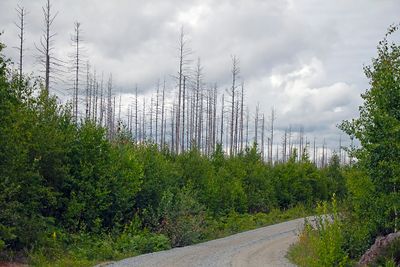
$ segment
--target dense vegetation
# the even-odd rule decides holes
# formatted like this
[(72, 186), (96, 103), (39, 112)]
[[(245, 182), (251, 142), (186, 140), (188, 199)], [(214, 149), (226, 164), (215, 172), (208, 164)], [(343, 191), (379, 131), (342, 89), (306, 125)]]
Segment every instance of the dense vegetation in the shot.
[(107, 139), (106, 130), (88, 120), (75, 123), (69, 106), (59, 104), (56, 97), (50, 96), (40, 83), (28, 77), (20, 80), (17, 74), (12, 72), (4, 56), (0, 56), (0, 247), (2, 258), (27, 256), (31, 263), (41, 265), (58, 260), (60, 265), (88, 265), (93, 262), (186, 245), (287, 219), (304, 215), (306, 207), (311, 207), (315, 202), (328, 199), (333, 192), (342, 197), (345, 193), (342, 173), (337, 156), (332, 157), (331, 163), (327, 168), (319, 169), (308, 159), (306, 152), (300, 161), (295, 152), (288, 162), (272, 165), (262, 161), (256, 145), (233, 157), (226, 156), (219, 145), (210, 158), (203, 155), (195, 148), (178, 155), (151, 143), (138, 144), (126, 133), (121, 130), (113, 140)]
[[(365, 73), (370, 82), (370, 88), (362, 96), (364, 103), (360, 108), (360, 117), (349, 121), (344, 121), (340, 127), (351, 136), (357, 138), (362, 145), (358, 148), (352, 148), (352, 153), (358, 160), (352, 171), (345, 176), (347, 192), (343, 210), (339, 212), (334, 200), (332, 211), (326, 203), (319, 208), (320, 214), (334, 213), (334, 222), (330, 223), (320, 220), (315, 231), (309, 226), (301, 236), (300, 244), (292, 248), (290, 255), (300, 266), (346, 266), (358, 261), (359, 257), (371, 246), (377, 236), (399, 231), (399, 212), (400, 196), (398, 192), (398, 186), (400, 179), (400, 46), (394, 43), (389, 42), (388, 39), (399, 27), (391, 27), (384, 39), (378, 46), (378, 54), (370, 66), (365, 67)], [(394, 266), (400, 264), (400, 250), (397, 242), (385, 253), (377, 259), (376, 266)]]

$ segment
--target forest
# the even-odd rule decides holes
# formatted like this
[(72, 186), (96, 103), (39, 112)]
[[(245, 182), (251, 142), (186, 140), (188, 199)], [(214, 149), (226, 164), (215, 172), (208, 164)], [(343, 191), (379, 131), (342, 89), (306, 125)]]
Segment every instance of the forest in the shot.
[[(0, 260), (21, 262), (36, 266), (91, 266), (97, 263), (193, 244), (279, 222), (314, 214), (332, 214), (333, 222), (320, 221), (316, 228), (309, 226), (300, 234), (300, 242), (290, 249), (289, 258), (300, 266), (353, 266), (378, 237), (397, 231), (399, 198), (396, 186), (399, 178), (400, 46), (387, 40), (398, 30), (393, 25), (378, 46), (378, 55), (364, 70), (371, 87), (362, 96), (364, 103), (360, 108), (360, 117), (340, 124), (339, 128), (348, 135), (352, 145), (345, 147), (340, 139), (337, 148), (329, 148), (325, 141), (318, 145), (315, 138), (307, 138), (302, 127), (295, 130), (290, 126), (278, 137), (274, 128), (277, 112), (272, 108), (269, 118), (260, 112), (258, 105), (253, 114), (245, 101), (245, 85), (240, 76), (239, 58), (233, 55), (230, 70), (232, 85), (227, 89), (218, 88), (217, 83), (206, 84), (200, 58), (192, 67), (189, 59), (193, 54), (188, 46), (183, 26), (179, 32), (177, 66), (173, 89), (168, 88), (166, 80), (156, 82), (156, 92), (149, 98), (140, 95), (136, 86), (134, 100), (122, 111), (122, 100), (114, 93), (112, 75), (106, 80), (82, 57), (80, 22), (74, 23), (73, 50), (70, 61), (55, 58), (52, 25), (56, 17), (49, 0), (43, 6), (43, 35), (37, 44), (37, 55), (43, 69), (42, 75), (24, 73), (24, 53), (26, 10), (18, 5), (19, 61), (15, 64), (2, 53), (6, 44), (0, 43)], [(399, 261), (399, 243), (395, 243), (378, 261), (377, 266), (395, 266)], [(63, 79), (70, 81), (67, 100), (61, 101), (58, 82)], [(357, 148), (352, 141), (357, 139), (361, 145)]]

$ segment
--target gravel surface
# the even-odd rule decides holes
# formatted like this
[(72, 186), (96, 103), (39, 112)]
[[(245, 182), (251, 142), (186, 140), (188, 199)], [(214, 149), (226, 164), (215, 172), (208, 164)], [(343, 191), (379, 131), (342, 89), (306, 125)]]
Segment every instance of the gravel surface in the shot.
[(175, 248), (170, 250), (142, 255), (109, 264), (106, 266), (121, 267), (130, 266), (179, 267), (188, 266), (192, 267), (203, 266), (236, 266), (294, 266), (285, 257), (287, 251), (290, 245), (297, 240), (297, 235), (303, 226), (305, 219), (294, 220), (261, 228), (206, 242), (195, 245), (179, 248)]

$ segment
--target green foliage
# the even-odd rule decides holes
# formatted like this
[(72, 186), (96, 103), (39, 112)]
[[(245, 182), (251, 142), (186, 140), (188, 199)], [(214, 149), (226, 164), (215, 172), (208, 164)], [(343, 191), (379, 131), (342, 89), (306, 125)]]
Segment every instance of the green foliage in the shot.
[(289, 256), (294, 262), (300, 266), (313, 266), (317, 267), (322, 266), (347, 266), (350, 262), (347, 253), (344, 249), (343, 223), (338, 211), (335, 196), (333, 196), (331, 205), (328, 205), (328, 202), (323, 202), (317, 206), (317, 210), (318, 214), (315, 218), (314, 222), (306, 222), (305, 228), (300, 236), (300, 243), (290, 249)]
[(389, 221), (384, 222), (380, 227), (387, 230), (397, 228), (397, 212), (399, 201), (398, 187), (400, 180), (400, 79), (400, 47), (394, 43), (390, 43), (388, 39), (397, 29), (397, 27), (391, 27), (383, 40), (378, 45), (378, 53), (377, 57), (373, 59), (370, 66), (365, 67), (365, 73), (370, 82), (371, 88), (362, 95), (364, 102), (360, 109), (360, 117), (350, 121), (344, 121), (341, 126), (344, 131), (359, 140), (362, 146), (354, 151), (354, 155), (358, 158), (360, 166), (363, 168), (371, 179), (379, 196), (380, 200), (387, 201), (384, 215)]
[[(400, 179), (400, 52), (400, 46), (389, 42), (388, 38), (398, 30), (398, 26), (391, 26), (384, 39), (378, 44), (378, 56), (372, 60), (372, 64), (364, 68), (365, 73), (370, 82), (371, 87), (362, 96), (364, 102), (360, 109), (360, 117), (349, 121), (344, 121), (339, 127), (352, 137), (358, 139), (362, 146), (358, 148), (350, 147), (351, 154), (357, 158), (357, 162), (350, 168), (341, 171), (338, 166), (337, 159), (333, 157), (329, 166), (326, 171), (329, 186), (340, 196), (345, 196), (344, 207), (339, 218), (334, 218), (333, 222), (326, 225), (318, 223), (317, 231), (308, 229), (300, 238), (300, 244), (292, 249), (292, 258), (303, 266), (311, 266), (315, 263), (325, 267), (331, 264), (337, 265), (347, 262), (347, 258), (357, 260), (370, 246), (378, 235), (384, 235), (394, 231), (398, 231), (398, 212), (400, 204), (400, 197), (398, 190)], [(399, 244), (395, 242), (373, 266), (393, 266), (399, 263)], [(300, 251), (302, 247), (306, 253), (302, 255)], [(323, 214), (329, 214), (328, 210), (323, 210)], [(311, 259), (308, 261), (300, 260), (300, 258)], [(341, 187), (345, 180), (346, 188)]]
[(188, 186), (174, 192), (174, 193), (170, 190), (165, 191), (162, 197), (160, 204), (156, 210), (150, 210), (145, 213), (150, 219), (152, 229), (167, 236), (171, 241), (172, 246), (185, 246), (199, 241), (203, 228), (205, 213), (204, 208), (194, 197), (194, 192), (191, 186)]
[[(301, 203), (310, 205), (320, 200), (326, 200), (328, 197), (328, 190), (327, 177), (325, 176), (306, 158), (299, 162), (295, 162), (295, 156), (291, 156), (293, 157), (286, 163), (279, 164), (275, 169), (274, 181), (276, 185), (276, 189), (279, 194), (277, 194), (278, 205), (281, 207), (287, 208), (295, 205), (300, 202)], [(334, 189), (330, 189), (331, 193)]]
[(300, 163), (292, 159), (288, 162), (272, 166), (263, 162), (256, 145), (233, 157), (226, 157), (220, 144), (211, 157), (204, 156), (196, 149), (176, 155), (151, 143), (136, 144), (123, 126), (113, 140), (107, 139), (106, 130), (89, 120), (76, 123), (72, 119), (70, 105), (61, 105), (56, 97), (48, 95), (39, 82), (25, 76), (21, 84), (18, 76), (11, 73), (8, 63), (1, 54), (2, 45), (0, 43), (0, 252), (9, 251), (14, 252), (29, 251), (31, 263), (38, 266), (88, 266), (96, 262), (186, 245), (300, 216), (298, 208), (283, 212), (279, 210), (304, 205), (312, 205), (313, 201), (326, 199), (328, 193), (336, 191), (340, 171), (334, 168), (329, 172), (331, 184), (327, 183), (327, 173), (316, 168), (305, 156)]

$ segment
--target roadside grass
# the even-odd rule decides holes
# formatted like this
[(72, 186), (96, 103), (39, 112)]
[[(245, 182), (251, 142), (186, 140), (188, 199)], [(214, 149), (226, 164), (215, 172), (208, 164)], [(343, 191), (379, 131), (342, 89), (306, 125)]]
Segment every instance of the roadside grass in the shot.
[(304, 230), (300, 233), (298, 242), (291, 245), (288, 250), (287, 257), (290, 261), (300, 267), (304, 267), (308, 266), (309, 262), (317, 259), (318, 255), (315, 247), (312, 240), (317, 237), (317, 231), (310, 231)]
[[(115, 261), (147, 253), (170, 249), (171, 247), (169, 239), (163, 235), (152, 233), (147, 230), (130, 229), (129, 226), (125, 232), (116, 238), (106, 235), (91, 236), (86, 234), (77, 234), (72, 236), (56, 238), (50, 238), (48, 246), (32, 250), (28, 255), (28, 262), (30, 266), (41, 266), (45, 267), (50, 266), (64, 267), (75, 266), (80, 267), (93, 266), (100, 263)], [(312, 213), (312, 209), (305, 208), (302, 204), (284, 211), (276, 209), (272, 210), (268, 213), (246, 214), (241, 214), (233, 212), (219, 218), (207, 217), (202, 233), (200, 241), (198, 243), (224, 237), (241, 232), (258, 228), (294, 219), (308, 216)]]
[(290, 247), (286, 256), (292, 262), (301, 267), (338, 266), (353, 266), (354, 262), (349, 257), (348, 253), (345, 248), (345, 239), (343, 230), (345, 226), (340, 213), (339, 214), (337, 203), (334, 195), (331, 202), (322, 202), (317, 205), (315, 218), (312, 223), (306, 220), (304, 228), (300, 234), (298, 242), (294, 244)]
[(234, 234), (258, 228), (283, 222), (294, 219), (306, 217), (307, 216), (313, 214), (313, 209), (301, 205), (299, 205), (287, 210), (282, 211), (278, 209), (274, 209), (267, 213), (245, 214), (241, 214), (234, 212), (229, 213), (228, 215), (217, 218), (208, 218), (206, 221), (206, 225), (201, 242), (207, 241), (228, 236)]

